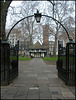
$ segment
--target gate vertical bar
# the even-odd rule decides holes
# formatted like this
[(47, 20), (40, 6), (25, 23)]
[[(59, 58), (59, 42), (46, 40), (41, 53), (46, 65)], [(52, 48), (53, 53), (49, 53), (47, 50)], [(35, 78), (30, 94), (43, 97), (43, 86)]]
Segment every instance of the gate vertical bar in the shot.
[[(75, 44), (75, 74), (76, 72), (76, 42)], [(75, 76), (75, 87), (76, 85), (76, 74)]]
[(69, 51), (68, 42), (66, 45), (66, 74), (67, 72), (66, 76), (67, 74), (66, 79), (66, 86), (68, 81), (69, 75), (69, 58), (68, 53), (69, 55)]
[(18, 51), (19, 53), (19, 39), (17, 42), (17, 76), (18, 74), (18, 66), (19, 56)]

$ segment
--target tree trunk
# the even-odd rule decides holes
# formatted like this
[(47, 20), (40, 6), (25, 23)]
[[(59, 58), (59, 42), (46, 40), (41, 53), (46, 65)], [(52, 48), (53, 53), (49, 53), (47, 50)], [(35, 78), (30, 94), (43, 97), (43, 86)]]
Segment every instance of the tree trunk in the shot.
[(8, 1), (5, 1), (7, 2), (1, 1), (1, 19), (0, 17), (1, 21), (0, 19), (1, 29), (0, 40), (5, 40), (6, 36), (5, 30), (6, 20), (8, 9), (10, 5), (10, 3), (13, 1), (12, 0)]
[(55, 35), (55, 40), (53, 52), (54, 54), (52, 55), (56, 56), (56, 52), (57, 44), (57, 32)]
[(59, 28), (58, 27), (58, 22), (57, 24), (55, 37), (54, 49), (53, 51), (54, 55), (55, 56), (56, 56), (57, 48), (58, 36), (58, 32)]

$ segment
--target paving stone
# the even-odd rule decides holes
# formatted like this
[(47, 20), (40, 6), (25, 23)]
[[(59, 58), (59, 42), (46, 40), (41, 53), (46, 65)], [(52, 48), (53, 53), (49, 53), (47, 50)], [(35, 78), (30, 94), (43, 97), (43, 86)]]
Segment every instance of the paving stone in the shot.
[(22, 84), (18, 83), (20, 84), (16, 83), (12, 86), (20, 87), (21, 86), (25, 86), (24, 82), (23, 84), (21, 83)]
[(27, 92), (25, 91), (18, 91), (14, 98), (17, 99), (21, 98), (24, 99), (27, 97)]
[(51, 90), (58, 90), (60, 88), (56, 87), (51, 86), (51, 87), (48, 88)]
[(51, 70), (44, 70), (45, 73), (48, 73), (46, 72), (51, 73)]
[(59, 77), (55, 74), (48, 74), (48, 78), (57, 78)]
[(62, 92), (70, 92), (70, 89), (69, 88), (59, 87), (59, 90)]
[(48, 80), (48, 77), (45, 76), (44, 78), (44, 76), (42, 77), (42, 76), (37, 78), (39, 81), (40, 79), (44, 80)]
[(75, 97), (72, 92), (62, 92), (63, 97)]
[(61, 84), (61, 80), (58, 78), (49, 78), (49, 83), (57, 83)]
[(1, 90), (1, 94), (3, 94), (8, 91), (6, 90)]
[(46, 99), (51, 98), (51, 94), (50, 94), (49, 90), (45, 89), (41, 89), (39, 94), (40, 98), (40, 99), (45, 98)]
[[(14, 83), (19, 84), (25, 84), (26, 82), (26, 78), (22, 78), (22, 79), (15, 81), (14, 82), (12, 85), (16, 84)], [(24, 77), (23, 75), (22, 77)]]
[(44, 85), (39, 85), (40, 89), (40, 99), (45, 99), (43, 98), (47, 99), (51, 98), (51, 95), (48, 87), (45, 83)]
[(52, 99), (63, 99), (65, 98), (61, 95), (52, 95)]
[(5, 94), (3, 97), (1, 98), (6, 100), (7, 99), (13, 99), (15, 95), (16, 94), (11, 93), (13, 94), (10, 93)]
[(4, 94), (5, 96), (6, 91), (1, 91), (1, 98), (3, 98)]
[(28, 95), (27, 94), (27, 99), (39, 99), (39, 92), (38, 88), (29, 88)]
[(33, 85), (34, 85), (38, 83), (38, 82), (37, 78), (33, 77), (35, 78), (31, 77), (30, 79), (27, 79), (27, 85), (30, 85), (28, 84)]
[(25, 91), (23, 92), (28, 91), (28, 87), (24, 86), (21, 86), (18, 91)]
[(75, 95), (75, 91), (76, 93), (75, 88), (75, 87), (69, 87), (70, 91)]
[(52, 98), (51, 95), (43, 94), (40, 93), (40, 99), (47, 99), (47, 100)]
[(75, 100), (76, 98), (76, 97), (64, 97), (64, 99), (69, 100)]
[(30, 63), (26, 63), (26, 61), (19, 61), (19, 75), (10, 85), (6, 86), (1, 86), (1, 98), (6, 100), (7, 99), (19, 99), (17, 100), (22, 99), (70, 99), (68, 98), (74, 99), (75, 97), (75, 91), (74, 93), (75, 88), (68, 86), (66, 86), (62, 80), (57, 76), (57, 71), (56, 66), (51, 65), (49, 66), (43, 62), (43, 60), (39, 58), (38, 58), (31, 60)]
[(14, 93), (15, 94), (18, 90), (18, 88), (16, 87), (11, 87), (13, 88), (9, 88), (6, 93), (12, 93), (10, 94)]
[(52, 83), (50, 84), (49, 82), (48, 86), (50, 87), (54, 86), (52, 87), (56, 86), (55, 87), (63, 86), (59, 83)]
[(47, 80), (38, 80), (38, 84), (46, 84), (44, 83), (48, 84), (50, 82)]
[(37, 74), (35, 74), (31, 73), (33, 74), (28, 74), (28, 77), (37, 77)]

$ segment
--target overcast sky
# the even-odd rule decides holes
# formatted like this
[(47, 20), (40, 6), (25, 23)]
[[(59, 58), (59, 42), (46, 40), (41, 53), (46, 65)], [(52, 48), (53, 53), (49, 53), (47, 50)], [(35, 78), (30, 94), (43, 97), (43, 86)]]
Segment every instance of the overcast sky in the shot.
[[(47, 3), (49, 4), (51, 4), (47, 2), (49, 1), (39, 1), (41, 2), (40, 5), (40, 6), (44, 7), (42, 9), (38, 8), (36, 9), (39, 9), (40, 13), (43, 13), (43, 9), (44, 9), (48, 8), (46, 7)], [(6, 29), (8, 29), (12, 23), (9, 23), (13, 21), (9, 21), (13, 19), (10, 19), (10, 14), (8, 12), (6, 22)], [(19, 8), (19, 4), (20, 6), (22, 1), (12, 1), (12, 4), (11, 2), (10, 6), (17, 7), (18, 6)], [(46, 11), (46, 16), (48, 14), (49, 15), (48, 11), (47, 13)], [(75, 16), (75, 14), (74, 12), (72, 16)], [(75, 6), (74, 4), (74, 8), (75, 10)], [(70, 2), (71, 2), (71, 1), (70, 0)], [(42, 4), (42, 5), (41, 6), (41, 4)], [(52, 5), (51, 6), (52, 8)]]
[[(37, 7), (37, 8), (40, 12), (41, 13), (43, 14), (43, 9), (47, 10), (47, 4), (51, 4), (47, 1), (38, 1), (41, 2), (40, 5), (41, 7), (42, 5), (42, 9), (41, 9)], [(6, 29), (11, 28), (12, 22), (11, 20), (13, 19), (10, 19), (10, 14), (8, 12), (7, 17), (6, 21), (7, 19), (6, 23)], [(18, 6), (19, 8), (19, 4), (20, 6), (23, 1), (12, 1), (12, 4), (11, 2), (10, 6), (17, 7)], [(46, 15), (50, 15), (49, 14), (46, 10), (45, 13)], [(74, 12), (72, 16), (75, 16), (75, 14)], [(75, 6), (74, 4), (74, 8), (75, 10)], [(52, 16), (51, 14), (50, 16)], [(52, 5), (51, 6), (52, 8)], [(19, 20), (19, 19), (18, 18), (18, 20)], [(54, 21), (53, 22), (54, 24)]]

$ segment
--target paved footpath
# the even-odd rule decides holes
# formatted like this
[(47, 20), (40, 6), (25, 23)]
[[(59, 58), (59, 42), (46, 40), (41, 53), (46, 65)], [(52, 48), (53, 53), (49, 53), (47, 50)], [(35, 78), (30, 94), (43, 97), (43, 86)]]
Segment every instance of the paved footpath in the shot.
[(70, 86), (66, 86), (63, 81), (59, 78), (57, 74), (57, 70), (55, 65), (48, 65), (40, 58), (34, 58), (34, 59), (29, 62), (31, 63), (26, 63), (26, 61), (20, 61), (19, 64), (19, 75), (10, 85), (6, 86), (1, 86), (1, 98), (4, 99), (75, 99), (75, 87)]

